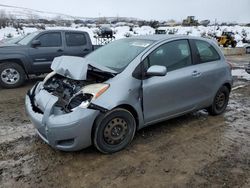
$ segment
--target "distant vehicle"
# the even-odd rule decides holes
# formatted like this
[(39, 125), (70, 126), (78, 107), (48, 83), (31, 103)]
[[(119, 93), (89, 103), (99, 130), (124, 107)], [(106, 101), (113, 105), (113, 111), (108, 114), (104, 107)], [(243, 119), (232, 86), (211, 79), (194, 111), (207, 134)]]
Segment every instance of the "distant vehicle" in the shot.
[(235, 34), (232, 32), (223, 32), (221, 36), (217, 37), (216, 38), (218, 42), (218, 44), (224, 46), (222, 47), (227, 47), (232, 46), (230, 47), (235, 48), (237, 44), (237, 41), (235, 39)]
[(250, 54), (250, 42), (249, 44), (245, 44), (244, 47), (246, 50), (246, 54)]
[(104, 153), (113, 153), (124, 149), (132, 140), (137, 130), (149, 125), (201, 109), (207, 109), (210, 114), (215, 115), (223, 113), (227, 106), (232, 85), (231, 67), (218, 47), (213, 41), (199, 37), (167, 35), (148, 35), (117, 40), (95, 51), (84, 58), (63, 56), (55, 59), (52, 64), (52, 72), (41, 82), (36, 84), (26, 95), (26, 110), (39, 135), (43, 140), (54, 148), (66, 151), (80, 150), (93, 144), (98, 150)]
[(200, 25), (207, 27), (210, 23), (210, 20), (202, 20), (201, 22), (200, 20)]
[(113, 36), (113, 30), (111, 28), (107, 27), (101, 27), (98, 32), (98, 34), (97, 32), (98, 36), (106, 38), (112, 38)]
[(22, 85), (27, 77), (28, 79), (30, 74), (34, 74), (38, 75), (40, 74), (47, 73), (51, 71), (50, 67), (52, 62), (54, 58), (62, 55), (77, 56), (83, 57), (91, 52), (100, 46), (93, 46), (88, 33), (87, 32), (71, 30), (48, 30), (46, 31), (38, 31), (30, 34), (26, 36), (17, 42), (10, 42), (0, 46), (0, 86), (7, 88), (14, 88)]
[(155, 30), (155, 34), (167, 34), (166, 29), (163, 29), (159, 28)]
[(199, 24), (198, 20), (195, 20), (195, 16), (188, 16), (187, 18), (183, 20), (182, 25), (185, 26), (198, 26)]
[(248, 74), (250, 74), (250, 61), (249, 63), (246, 68), (247, 69), (245, 69)]

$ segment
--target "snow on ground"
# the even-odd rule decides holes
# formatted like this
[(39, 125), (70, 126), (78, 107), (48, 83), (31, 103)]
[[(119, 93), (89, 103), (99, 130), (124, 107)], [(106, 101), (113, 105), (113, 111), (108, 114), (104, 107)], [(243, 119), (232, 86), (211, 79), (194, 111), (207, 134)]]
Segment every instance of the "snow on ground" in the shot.
[(249, 74), (244, 70), (246, 69), (234, 69), (236, 70), (232, 70), (232, 75), (238, 78), (238, 79), (242, 79), (249, 80), (250, 82), (250, 74)]
[[(250, 27), (232, 26), (231, 27), (223, 26), (219, 27), (219, 29), (214, 26), (204, 27), (205, 26), (191, 27), (187, 27), (177, 26), (175, 27), (160, 27), (165, 30), (169, 33), (174, 32), (175, 34), (179, 34), (186, 35), (186, 34), (194, 36), (201, 36), (205, 33), (206, 35), (215, 33), (219, 36), (224, 31), (231, 31), (235, 33), (235, 37), (238, 42), (237, 47), (245, 45), (241, 41), (243, 38), (242, 33), (246, 32), (248, 41), (250, 38)], [(135, 27), (131, 30), (129, 26), (120, 26), (116, 27), (110, 27), (113, 29), (115, 38), (119, 39), (131, 36), (140, 35), (151, 35), (155, 33), (155, 29), (149, 26)], [(9, 34), (13, 37), (17, 37), (21, 35), (27, 34), (38, 30), (35, 28), (24, 27), (23, 30), (17, 30), (11, 27), (7, 27), (3, 29), (0, 29), (0, 40), (7, 38)], [(54, 29), (68, 29), (84, 31), (88, 32), (94, 45), (98, 41), (94, 37), (98, 28), (94, 27), (90, 28), (86, 27), (82, 27), (78, 25), (72, 25), (72, 27), (45, 27), (49, 30)], [(250, 74), (246, 73), (245, 69), (237, 69), (232, 71), (233, 76), (244, 79), (250, 80)]]
[[(175, 27), (161, 27), (161, 29), (163, 29), (167, 31), (167, 33), (173, 33), (183, 35), (201, 36), (205, 35), (207, 36), (215, 34), (219, 37), (221, 35), (223, 31), (231, 31), (235, 33), (235, 38), (238, 42), (237, 46), (240, 47), (245, 45), (242, 42), (244, 32), (247, 36), (246, 39), (250, 41), (250, 27), (236, 26), (210, 26), (206, 27), (202, 26), (194, 27), (187, 27), (177, 26)], [(120, 26), (116, 27), (111, 27), (115, 33), (114, 35), (116, 39), (120, 39), (126, 37), (138, 35), (150, 35), (155, 33), (155, 29), (149, 26), (135, 27), (134, 27), (131, 31), (129, 26)], [(0, 40), (6, 38), (9, 34), (14, 37), (21, 35), (30, 33), (37, 30), (36, 28), (31, 28), (25, 27), (22, 32), (22, 30), (16, 31), (16, 29), (10, 27), (6, 27), (8, 28), (0, 29)], [(46, 29), (69, 29), (80, 30), (88, 32), (94, 44), (96, 43), (96, 39), (94, 37), (95, 33), (98, 28), (94, 27), (90, 28), (86, 27), (81, 27), (83, 26), (73, 24), (71, 27), (46, 27)]]

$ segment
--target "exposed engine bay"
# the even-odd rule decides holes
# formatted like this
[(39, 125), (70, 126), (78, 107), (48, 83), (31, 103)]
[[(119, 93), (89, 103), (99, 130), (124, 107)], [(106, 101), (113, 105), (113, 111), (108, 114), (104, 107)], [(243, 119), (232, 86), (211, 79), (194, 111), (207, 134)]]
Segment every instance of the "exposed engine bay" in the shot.
[(93, 69), (88, 71), (88, 75), (86, 80), (74, 80), (55, 73), (52, 77), (48, 78), (48, 80), (44, 83), (43, 88), (47, 91), (53, 95), (58, 97), (59, 98), (55, 106), (61, 108), (61, 110), (67, 113), (72, 111), (75, 107), (79, 106), (82, 102), (87, 101), (89, 102), (92, 98), (93, 96), (90, 94), (86, 93), (86, 94), (81, 92), (81, 91), (84, 87), (89, 85), (98, 83), (102, 83), (109, 79), (113, 77), (114, 75), (110, 73), (101, 71), (97, 69)]

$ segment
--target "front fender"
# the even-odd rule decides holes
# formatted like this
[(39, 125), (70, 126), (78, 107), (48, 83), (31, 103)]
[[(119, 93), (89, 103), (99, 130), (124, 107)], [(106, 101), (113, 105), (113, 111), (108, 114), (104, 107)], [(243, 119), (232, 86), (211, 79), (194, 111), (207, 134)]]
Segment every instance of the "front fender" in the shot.
[(138, 117), (138, 123), (139, 123), (138, 127), (141, 128), (144, 124), (143, 112), (142, 107), (142, 96), (140, 96), (141, 82), (141, 81), (131, 77), (127, 78), (126, 77), (122, 78), (121, 76), (117, 75), (117, 77), (113, 78), (110, 82), (110, 88), (96, 100), (92, 101), (93, 104), (100, 106), (108, 110), (111, 110), (119, 106), (124, 105), (128, 105), (132, 107), (136, 112)]
[(15, 53), (17, 54), (0, 54), (0, 62), (6, 62), (10, 61), (17, 60), (20, 62), (26, 73), (28, 73), (32, 70), (31, 63), (29, 61), (27, 56), (26, 55)]

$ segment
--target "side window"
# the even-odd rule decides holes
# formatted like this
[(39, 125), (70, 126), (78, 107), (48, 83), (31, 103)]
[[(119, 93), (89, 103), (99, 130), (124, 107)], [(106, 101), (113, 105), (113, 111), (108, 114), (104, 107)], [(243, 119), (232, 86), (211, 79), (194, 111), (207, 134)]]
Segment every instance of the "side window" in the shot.
[(218, 53), (212, 45), (207, 42), (199, 40), (195, 40), (194, 42), (198, 51), (198, 58), (200, 63), (211, 62), (211, 61), (215, 61), (220, 59), (220, 57)]
[(162, 65), (167, 67), (168, 72), (188, 66), (192, 64), (190, 49), (189, 44), (187, 40), (178, 40), (176, 41), (170, 42), (163, 45), (158, 48), (154, 51), (148, 56), (149, 64), (150, 66), (155, 65)]
[(38, 39), (38, 41), (39, 39), (41, 43), (40, 47), (57, 47), (62, 46), (62, 42), (61, 33), (57, 32), (58, 33), (49, 33), (41, 35)]
[(81, 46), (86, 45), (87, 41), (85, 35), (80, 33), (67, 33), (65, 34), (66, 38), (66, 42), (67, 46)]

